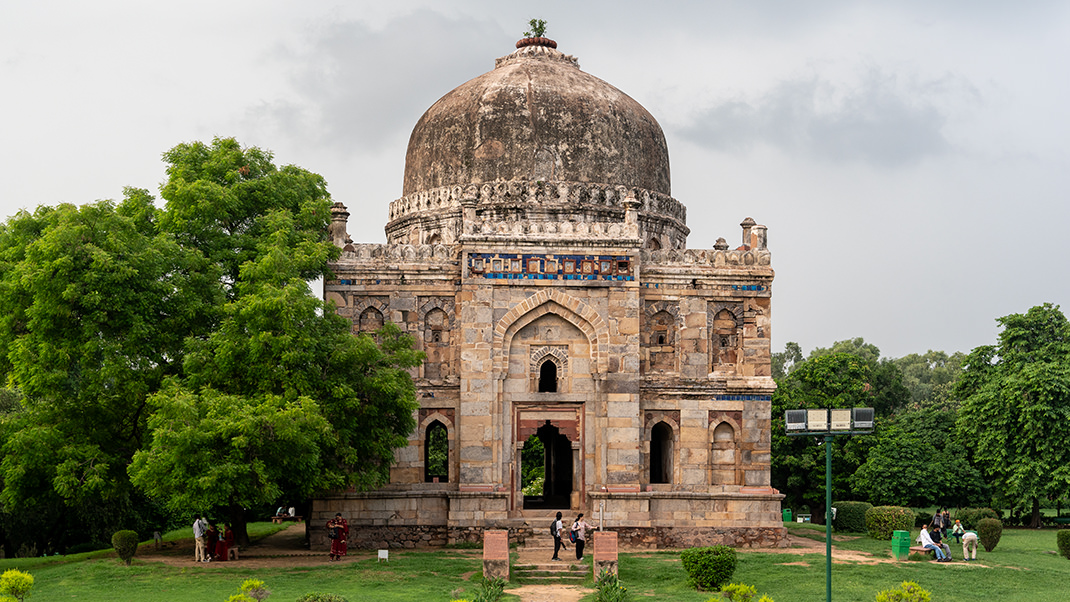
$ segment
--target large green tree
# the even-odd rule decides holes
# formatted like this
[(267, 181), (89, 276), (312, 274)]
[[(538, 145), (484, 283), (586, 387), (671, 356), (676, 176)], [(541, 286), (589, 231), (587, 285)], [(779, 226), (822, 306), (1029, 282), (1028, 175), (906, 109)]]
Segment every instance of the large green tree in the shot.
[(188, 252), (156, 228), (158, 213), (148, 192), (129, 188), (122, 203), (100, 202), (82, 206), (65, 205), (18, 213), (0, 228), (0, 373), (19, 399), (20, 411), (7, 415), (3, 429), (0, 500), (8, 512), (41, 516), (43, 525), (35, 542), (39, 551), (62, 550), (72, 535), (107, 541), (109, 534), (91, 531), (114, 520), (129, 521), (133, 497), (124, 469), (144, 439), (148, 397), (167, 376), (180, 372), (185, 334), (206, 323), (206, 290), (192, 285), (188, 274), (203, 270), (196, 255)]
[(966, 357), (964, 370), (956, 386), (956, 394), (963, 400), (957, 430), (991, 480), (997, 500), (1017, 506), (1030, 506), (1032, 514), (1031, 527), (1040, 526), (1040, 500), (1063, 498), (1070, 490), (1070, 325), (1058, 306), (1045, 304), (1031, 308), (1026, 314), (1013, 314), (997, 319), (1002, 329), (996, 346), (979, 346)]
[(175, 510), (216, 508), (226, 512), (240, 542), (245, 540), (245, 508), (346, 488), (366, 489), (386, 482), (394, 449), (404, 445), (414, 426), (415, 389), (408, 371), (423, 360), (410, 337), (389, 323), (376, 337), (351, 335), (349, 322), (311, 294), (306, 280), (328, 274), (328, 263), (339, 251), (327, 238), (330, 199), (321, 177), (290, 166), (276, 171), (265, 152), (241, 148), (232, 140), (215, 140), (211, 146), (187, 143), (167, 153), (169, 181), (162, 188), (166, 203), (164, 225), (182, 244), (198, 251), (224, 275), (219, 284), (227, 301), (220, 307), (218, 323), (206, 337), (187, 339), (183, 373), (152, 398), (151, 441), (135, 458), (129, 470), (134, 483)]

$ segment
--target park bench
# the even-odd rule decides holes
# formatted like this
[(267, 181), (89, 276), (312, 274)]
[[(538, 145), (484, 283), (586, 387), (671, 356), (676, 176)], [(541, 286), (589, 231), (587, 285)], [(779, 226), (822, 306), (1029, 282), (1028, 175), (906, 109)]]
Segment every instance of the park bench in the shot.
[(280, 524), (287, 521), (293, 521), (299, 523), (303, 521), (303, 517), (299, 516), (273, 516), (271, 520), (272, 520), (273, 524)]

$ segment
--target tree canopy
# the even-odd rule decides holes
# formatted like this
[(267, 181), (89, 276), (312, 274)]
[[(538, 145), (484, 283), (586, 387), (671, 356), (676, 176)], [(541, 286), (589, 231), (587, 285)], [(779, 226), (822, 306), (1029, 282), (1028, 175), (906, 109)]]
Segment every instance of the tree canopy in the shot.
[[(386, 479), (395, 447), (403, 445), (414, 426), (415, 390), (407, 371), (422, 359), (409, 338), (390, 324), (374, 338), (352, 336), (349, 323), (312, 294), (306, 281), (328, 275), (328, 263), (340, 252), (327, 238), (330, 198), (322, 177), (294, 166), (275, 167), (270, 153), (228, 139), (180, 144), (164, 154), (169, 179), (160, 187), (166, 206), (159, 210), (147, 190), (127, 189), (123, 201), (23, 211), (0, 226), (0, 373), (9, 387), (0, 393), (0, 481), (1, 520), (29, 534), (41, 551), (64, 550), (66, 533), (85, 533), (86, 522), (103, 529), (138, 527), (155, 505), (144, 500), (146, 494), (185, 514), (227, 510), (243, 536), (244, 518), (237, 510), (282, 499), (300, 499), (335, 488), (376, 486)], [(105, 543), (110, 533), (89, 535)]]
[(997, 499), (1018, 506), (1030, 505), (1032, 512), (1032, 526), (1039, 526), (1040, 499), (1058, 499), (1070, 492), (1070, 326), (1058, 306), (1044, 304), (1032, 308), (1024, 314), (1013, 314), (997, 319), (1001, 327), (997, 345), (976, 347), (966, 358), (964, 371), (956, 386), (956, 394), (963, 400), (958, 420), (958, 431), (970, 444), (973, 456), (991, 479)]

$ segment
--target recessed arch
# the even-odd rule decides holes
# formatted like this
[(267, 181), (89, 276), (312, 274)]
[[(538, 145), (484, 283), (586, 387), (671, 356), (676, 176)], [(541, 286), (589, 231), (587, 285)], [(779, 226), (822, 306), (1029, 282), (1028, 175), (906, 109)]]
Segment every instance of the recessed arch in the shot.
[(513, 338), (520, 329), (543, 315), (554, 314), (576, 326), (587, 338), (591, 347), (591, 355), (597, 373), (605, 374), (608, 370), (608, 326), (595, 310), (578, 299), (556, 290), (544, 290), (526, 299), (512, 308), (498, 322), (495, 327), (493, 351), (495, 373), (505, 375), (508, 358), (504, 351), (510, 348)]

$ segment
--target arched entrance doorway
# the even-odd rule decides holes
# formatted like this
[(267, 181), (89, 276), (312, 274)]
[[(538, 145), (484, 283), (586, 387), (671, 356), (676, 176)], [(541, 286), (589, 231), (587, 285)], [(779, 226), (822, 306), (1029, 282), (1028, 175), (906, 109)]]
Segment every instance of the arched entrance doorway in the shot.
[[(567, 436), (563, 434), (547, 420), (526, 442), (521, 454), (521, 463), (525, 487), (524, 487), (523, 509), (570, 509), (573, 480), (572, 446)], [(538, 468), (541, 461), (542, 489), (540, 493), (535, 485), (540, 475)]]

